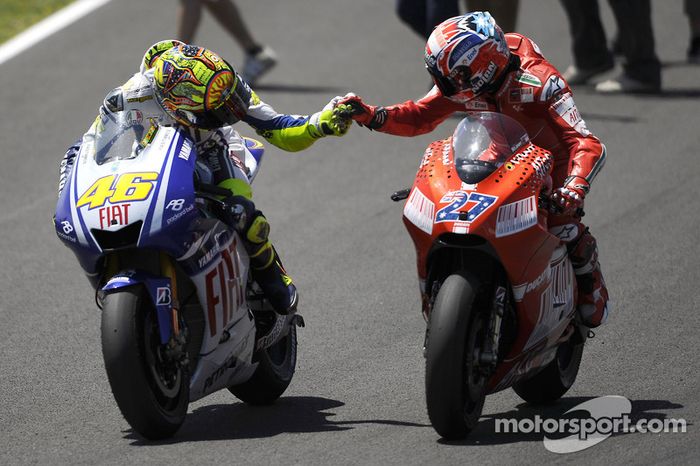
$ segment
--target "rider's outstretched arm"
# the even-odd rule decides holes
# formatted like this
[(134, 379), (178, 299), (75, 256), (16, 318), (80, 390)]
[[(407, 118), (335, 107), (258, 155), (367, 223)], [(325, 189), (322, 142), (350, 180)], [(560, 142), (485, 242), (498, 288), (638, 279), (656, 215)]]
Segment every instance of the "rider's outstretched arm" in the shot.
[(308, 148), (318, 139), (330, 135), (341, 136), (345, 134), (349, 126), (349, 122), (341, 116), (335, 107), (336, 99), (331, 100), (322, 110), (311, 115), (292, 115), (279, 113), (259, 98), (255, 92), (251, 92), (250, 104), (246, 116), (242, 119), (251, 126), (270, 143), (286, 151), (298, 151)]
[(427, 95), (416, 101), (411, 100), (401, 103), (385, 107), (373, 106), (364, 103), (360, 97), (350, 93), (340, 100), (339, 105), (350, 105), (353, 109), (353, 119), (360, 124), (374, 130), (394, 135), (410, 137), (428, 133), (432, 131), (453, 113), (457, 111), (464, 111), (464, 105), (456, 103), (444, 97), (434, 88)]

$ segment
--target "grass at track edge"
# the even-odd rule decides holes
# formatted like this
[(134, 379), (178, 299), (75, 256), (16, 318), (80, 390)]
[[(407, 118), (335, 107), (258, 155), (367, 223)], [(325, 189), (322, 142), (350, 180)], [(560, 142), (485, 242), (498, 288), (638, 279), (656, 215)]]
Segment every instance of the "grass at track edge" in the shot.
[(34, 24), (55, 12), (75, 1), (76, 0), (2, 0), (2, 6), (0, 9), (0, 44), (4, 43)]

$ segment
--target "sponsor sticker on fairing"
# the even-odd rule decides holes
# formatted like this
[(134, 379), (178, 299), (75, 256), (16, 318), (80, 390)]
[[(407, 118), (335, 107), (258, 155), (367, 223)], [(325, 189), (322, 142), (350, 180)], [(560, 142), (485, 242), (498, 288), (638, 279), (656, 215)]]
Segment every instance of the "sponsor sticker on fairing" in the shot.
[(171, 291), (170, 287), (157, 287), (157, 300), (156, 305), (171, 305)]
[(465, 222), (455, 222), (453, 225), (452, 232), (456, 234), (465, 234), (469, 233), (469, 223)]
[(424, 153), (420, 163), (419, 168), (421, 168), (429, 164), (430, 160), (431, 155), (432, 157), (433, 152), (431, 147), (428, 147)]
[(537, 202), (534, 195), (530, 197), (508, 204), (499, 207), (497, 214), (496, 237), (502, 237), (514, 234), (520, 232), (537, 224)]
[(178, 158), (188, 161), (189, 159), (192, 147), (190, 141), (185, 139), (178, 155)]
[(444, 144), (442, 152), (442, 157), (441, 159), (444, 166), (450, 165), (452, 162), (450, 158), (450, 154), (451, 146), (450, 144)]
[(525, 294), (529, 293), (536, 289), (546, 281), (550, 279), (551, 269), (549, 265), (547, 265), (544, 270), (536, 279), (531, 282), (513, 286), (513, 296), (516, 302), (522, 301)]
[(435, 204), (418, 189), (414, 189), (409, 198), (404, 209), (404, 216), (417, 227), (428, 234), (432, 234), (433, 220), (435, 213)]

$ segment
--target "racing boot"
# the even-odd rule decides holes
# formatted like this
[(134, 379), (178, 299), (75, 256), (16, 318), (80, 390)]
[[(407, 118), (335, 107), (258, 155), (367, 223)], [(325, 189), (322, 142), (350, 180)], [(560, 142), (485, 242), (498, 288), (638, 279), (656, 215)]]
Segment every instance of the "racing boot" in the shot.
[(251, 223), (245, 235), (246, 239), (246, 248), (249, 253), (251, 270), (253, 278), (261, 288), (274, 310), (280, 314), (285, 315), (295, 313), (298, 301), (298, 296), (296, 288), (291, 279), (283, 267), (276, 251), (269, 239), (269, 224), (263, 215), (259, 213)]
[(581, 236), (574, 242), (569, 253), (577, 280), (578, 290), (578, 300), (577, 307), (583, 324), (591, 328), (597, 327), (607, 320), (609, 308), (608, 299), (608, 291), (603, 278), (598, 258), (597, 244), (595, 239), (586, 228)]
[(297, 290), (291, 279), (284, 269), (278, 256), (269, 239), (270, 226), (263, 214), (255, 208), (254, 204), (248, 196), (235, 195), (223, 199), (225, 208), (220, 213), (222, 219), (236, 230), (241, 236), (243, 245), (248, 253), (250, 261), (250, 268), (253, 278), (258, 284), (275, 311), (284, 315), (290, 314), (295, 312), (298, 300)]

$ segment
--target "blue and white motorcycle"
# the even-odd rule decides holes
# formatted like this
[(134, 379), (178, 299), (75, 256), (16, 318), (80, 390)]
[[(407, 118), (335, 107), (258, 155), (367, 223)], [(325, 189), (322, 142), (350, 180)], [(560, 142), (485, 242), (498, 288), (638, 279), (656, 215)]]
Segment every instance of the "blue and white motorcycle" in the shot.
[[(246, 404), (270, 404), (286, 390), (294, 374), (296, 362), (296, 326), (304, 326), (299, 315), (281, 316), (274, 312), (249, 276), (249, 258), (237, 233), (212, 214), (221, 207), (221, 189), (208, 183), (211, 173), (198, 161), (194, 145), (183, 130), (172, 127), (149, 126), (148, 131), (131, 112), (99, 117), (84, 138), (73, 169), (57, 203), (55, 222), (57, 236), (72, 250), (96, 290), (97, 304), (102, 310), (101, 330), (103, 355), (110, 385), (120, 410), (133, 429), (150, 440), (172, 436), (183, 423), (189, 403), (226, 387)], [(246, 138), (246, 164), (251, 182), (257, 173), (263, 153), (262, 143)]]

